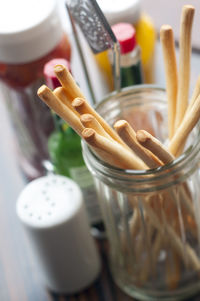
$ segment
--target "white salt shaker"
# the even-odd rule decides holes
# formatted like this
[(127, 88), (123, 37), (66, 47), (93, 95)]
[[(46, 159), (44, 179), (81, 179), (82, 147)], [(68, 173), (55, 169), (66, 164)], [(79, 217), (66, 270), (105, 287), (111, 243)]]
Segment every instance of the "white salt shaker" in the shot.
[(35, 180), (28, 184), (21, 193), (17, 201), (17, 214), (27, 233), (40, 270), (43, 283), (51, 290), (58, 293), (68, 294), (77, 292), (89, 286), (98, 276), (100, 269), (100, 262), (98, 253), (93, 239), (91, 235), (87, 216), (82, 197), (81, 190), (75, 182), (63, 176), (55, 175), (50, 175)]

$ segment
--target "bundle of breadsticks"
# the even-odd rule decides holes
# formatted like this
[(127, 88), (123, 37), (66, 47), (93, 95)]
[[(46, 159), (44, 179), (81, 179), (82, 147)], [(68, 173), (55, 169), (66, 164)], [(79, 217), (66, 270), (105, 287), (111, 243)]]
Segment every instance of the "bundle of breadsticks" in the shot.
[[(164, 146), (161, 142), (146, 131), (142, 129), (135, 132), (134, 128), (125, 120), (117, 120), (112, 128), (93, 108), (88, 102), (68, 70), (63, 65), (56, 65), (54, 69), (61, 86), (52, 91), (45, 84), (39, 88), (38, 95), (49, 107), (69, 124), (88, 144), (94, 153), (102, 160), (109, 164), (119, 168), (136, 170), (153, 169), (169, 163), (182, 153), (188, 137), (200, 118), (200, 77), (198, 80), (191, 99), (188, 105), (190, 74), (191, 34), (194, 11), (193, 6), (185, 5), (182, 11), (180, 29), (180, 46), (179, 67), (177, 71), (173, 32), (172, 28), (168, 25), (162, 25), (160, 33), (160, 38), (162, 46), (165, 66), (167, 99), (168, 107), (168, 122), (169, 142), (168, 146)], [(200, 258), (196, 248), (188, 243), (183, 230), (187, 227), (192, 234), (194, 240), (198, 241), (197, 227), (191, 193), (186, 181), (167, 192), (149, 195), (143, 203), (144, 216), (149, 225), (149, 236), (153, 257), (151, 264), (147, 258), (140, 271), (137, 270), (138, 283), (143, 285), (150, 277), (155, 270), (158, 260), (159, 253), (162, 248), (166, 248), (166, 243), (163, 239), (163, 232), (170, 243), (170, 256), (174, 259), (173, 269), (170, 269), (170, 265), (166, 264), (166, 281), (171, 289), (177, 287), (184, 270), (191, 269), (197, 276), (200, 271)], [(133, 238), (140, 236), (140, 245), (137, 246), (136, 261), (145, 260), (140, 258), (143, 238), (144, 233), (139, 228), (139, 211), (137, 202), (132, 202), (134, 213), (130, 222), (130, 231)], [(172, 219), (168, 222), (168, 215), (172, 214)], [(123, 250), (126, 252), (126, 245)]]

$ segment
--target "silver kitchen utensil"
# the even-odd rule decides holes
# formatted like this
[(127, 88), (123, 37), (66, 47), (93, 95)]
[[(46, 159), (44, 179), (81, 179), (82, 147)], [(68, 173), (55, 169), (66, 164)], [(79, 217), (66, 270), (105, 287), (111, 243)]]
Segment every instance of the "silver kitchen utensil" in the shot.
[[(68, 9), (76, 42), (78, 43), (78, 49), (83, 65), (84, 70), (85, 68), (87, 78), (88, 78), (88, 74), (82, 51), (75, 26), (74, 27), (73, 18), (79, 26), (91, 49), (94, 54), (99, 53), (111, 48), (113, 53), (113, 66), (114, 86), (116, 91), (120, 91), (120, 50), (119, 45), (115, 36), (110, 26), (100, 8), (96, 1), (97, 0), (67, 0), (66, 4)], [(91, 84), (89, 79), (89, 88), (91, 91), (91, 95), (95, 96), (94, 95)], [(94, 96), (93, 98), (95, 103)]]

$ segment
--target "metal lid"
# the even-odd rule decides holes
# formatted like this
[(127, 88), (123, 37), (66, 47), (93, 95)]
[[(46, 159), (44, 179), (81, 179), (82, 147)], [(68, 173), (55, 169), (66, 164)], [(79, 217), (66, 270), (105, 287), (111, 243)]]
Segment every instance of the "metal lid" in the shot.
[(7, 0), (5, 1), (0, 1), (0, 62), (17, 64), (30, 62), (44, 56), (56, 47), (62, 36), (62, 25), (60, 20), (60, 16), (58, 12), (57, 0), (42, 0), (38, 1), (32, 0)]

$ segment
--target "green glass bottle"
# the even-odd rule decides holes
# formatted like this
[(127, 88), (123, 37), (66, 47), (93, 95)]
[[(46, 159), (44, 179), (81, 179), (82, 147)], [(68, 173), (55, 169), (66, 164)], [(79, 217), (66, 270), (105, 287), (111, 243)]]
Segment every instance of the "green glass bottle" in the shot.
[[(58, 174), (66, 176), (72, 178), (80, 187), (82, 191), (85, 202), (90, 224), (94, 229), (94, 233), (104, 235), (104, 229), (102, 219), (92, 176), (88, 170), (85, 164), (82, 154), (81, 140), (80, 136), (57, 115), (53, 111), (52, 113), (54, 117), (55, 129), (48, 141), (48, 148), (51, 161), (54, 167), (54, 172)], [(60, 85), (60, 84), (54, 73), (54, 66), (58, 64), (63, 64), (70, 70), (69, 64), (66, 60), (60, 59), (55, 59), (50, 61), (46, 64), (44, 68), (44, 72), (46, 83), (49, 87), (49, 88), (54, 89)]]
[(55, 172), (72, 178), (74, 173), (72, 170), (84, 165), (84, 163), (81, 152), (81, 143), (80, 138), (74, 131), (71, 127), (67, 126), (67, 124), (62, 124), (62, 129), (54, 131), (50, 137), (48, 143), (48, 147), (49, 153), (55, 169)]
[[(136, 33), (135, 29), (132, 24), (126, 23), (119, 23), (112, 26), (112, 29), (119, 43), (120, 47), (120, 60), (121, 82), (121, 88), (122, 88), (134, 85), (143, 84), (143, 73), (142, 68), (140, 48), (136, 41)], [(110, 59), (112, 63), (112, 54), (110, 54)]]

